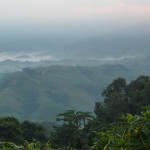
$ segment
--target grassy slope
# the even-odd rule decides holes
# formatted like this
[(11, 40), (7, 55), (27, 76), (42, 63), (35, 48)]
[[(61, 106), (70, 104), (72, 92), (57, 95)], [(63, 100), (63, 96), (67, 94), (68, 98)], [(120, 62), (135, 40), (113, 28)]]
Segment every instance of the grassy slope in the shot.
[(101, 99), (100, 95), (102, 91), (106, 86), (109, 83), (115, 78), (119, 76), (123, 77), (132, 78), (132, 71), (127, 69), (120, 65), (103, 65), (105, 66), (93, 67), (82, 67), (78, 66), (74, 67), (70, 66), (71, 67), (65, 66), (53, 66), (41, 68), (31, 69), (26, 68), (22, 72), (18, 72), (10, 74), (4, 76), (0, 83), (0, 103), (1, 101), (0, 110), (0, 115), (3, 116), (12, 115), (17, 117), (21, 119), (28, 119), (36, 121), (40, 120), (45, 121), (51, 121), (55, 120), (55, 116), (59, 113), (64, 111), (66, 109), (75, 109), (85, 111), (93, 111), (95, 101)]

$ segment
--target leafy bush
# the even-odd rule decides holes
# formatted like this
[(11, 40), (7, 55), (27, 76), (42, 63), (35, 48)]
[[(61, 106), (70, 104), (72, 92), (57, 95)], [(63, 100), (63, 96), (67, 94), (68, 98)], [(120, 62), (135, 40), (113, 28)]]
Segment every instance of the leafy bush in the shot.
[(0, 142), (0, 150), (24, 150), (24, 147), (22, 146), (18, 146), (13, 143), (7, 142)]
[(129, 114), (122, 116), (122, 122), (120, 123), (114, 123), (108, 130), (104, 131), (100, 131), (96, 132), (97, 136), (96, 141), (93, 146), (92, 149), (97, 150), (149, 150), (150, 148), (150, 106), (146, 106), (148, 107), (144, 107), (145, 111), (141, 112), (141, 115), (133, 115)]

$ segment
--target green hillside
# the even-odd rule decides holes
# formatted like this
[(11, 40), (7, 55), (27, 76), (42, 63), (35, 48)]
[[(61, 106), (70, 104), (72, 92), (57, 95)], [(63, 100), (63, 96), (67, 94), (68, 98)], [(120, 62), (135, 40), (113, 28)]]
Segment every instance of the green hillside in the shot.
[(26, 68), (21, 71), (14, 73), (10, 74), (6, 74), (1, 78), (0, 83), (0, 103), (1, 101), (0, 110), (0, 116), (14, 116), (20, 119), (27, 119), (35, 121), (51, 121), (55, 120), (55, 116), (59, 113), (67, 109), (73, 109), (85, 111), (93, 111), (94, 105), (96, 101), (101, 99), (100, 95), (102, 91), (106, 86), (110, 82), (115, 78), (119, 76), (124, 77), (128, 79), (133, 79), (134, 74), (131, 70), (121, 65), (104, 65), (96, 67), (66, 66), (59, 66), (41, 67), (32, 69), (30, 68)]

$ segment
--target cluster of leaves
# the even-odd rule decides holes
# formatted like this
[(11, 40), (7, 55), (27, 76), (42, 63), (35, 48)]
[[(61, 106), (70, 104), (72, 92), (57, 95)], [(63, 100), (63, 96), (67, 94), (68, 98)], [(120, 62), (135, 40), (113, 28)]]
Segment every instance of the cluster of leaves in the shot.
[(97, 138), (95, 143), (93, 147), (94, 150), (149, 150), (150, 148), (150, 106), (146, 106), (148, 107), (145, 107), (145, 111), (142, 112), (141, 115), (134, 115), (130, 114), (124, 115), (122, 117), (122, 122), (118, 123), (114, 123), (110, 128), (105, 131), (98, 131), (97, 134)]
[[(31, 143), (25, 142), (22, 146), (18, 146), (13, 143), (9, 142), (1, 142), (0, 145), (0, 150), (41, 150), (41, 143), (39, 141), (35, 140), (34, 139)], [(48, 143), (46, 143), (42, 148), (42, 150), (52, 150), (52, 148), (50, 144)]]
[(13, 143), (7, 142), (0, 142), (0, 150), (12, 150), (10, 149), (17, 150), (23, 150), (23, 146), (18, 146)]

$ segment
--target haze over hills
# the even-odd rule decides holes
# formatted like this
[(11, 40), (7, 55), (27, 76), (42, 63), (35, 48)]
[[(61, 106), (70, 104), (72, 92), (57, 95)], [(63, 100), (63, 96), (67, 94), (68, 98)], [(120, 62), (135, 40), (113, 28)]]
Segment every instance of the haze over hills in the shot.
[(29, 37), (31, 38), (26, 37), (14, 38), (15, 39), (9, 38), (0, 40), (0, 55), (1, 53), (0, 61), (7, 60), (7, 59), (21, 61), (41, 61), (45, 60), (56, 61), (65, 59), (82, 60), (91, 60), (96, 59), (94, 60), (101, 59), (106, 60), (119, 59), (128, 58), (143, 57), (149, 55), (150, 49), (150, 33), (148, 32), (140, 33), (136, 33), (127, 31), (127, 34), (125, 31), (121, 31), (121, 33), (117, 32), (108, 34), (104, 34), (97, 36), (86, 38), (87, 37), (81, 38), (62, 38), (40, 37)]
[(140, 57), (144, 56), (149, 55), (150, 51), (150, 36), (146, 37), (140, 36), (131, 36), (131, 38), (128, 34), (127, 36), (120, 36), (96, 37), (87, 39), (74, 44), (69, 46), (64, 49), (64, 53), (66, 51), (71, 55), (69, 56), (73, 58), (84, 59), (93, 59), (112, 58), (131, 57)]
[[(127, 74), (131, 71), (120, 65), (116, 65), (112, 66), (108, 65), (109, 66), (93, 67), (82, 67), (78, 66), (74, 67), (53, 66), (44, 68), (28, 69), (30, 68), (23, 69), (22, 73), (21, 71), (11, 74), (5, 75), (1, 78), (0, 83), (0, 99), (1, 103), (0, 108), (0, 116), (7, 116), (12, 115), (18, 117), (16, 118), (24, 119), (40, 121), (54, 121), (57, 114), (62, 112), (67, 109), (73, 109), (85, 111), (93, 111), (94, 103), (101, 98), (100, 94), (105, 86), (117, 76), (128, 76), (129, 78), (133, 78)], [(107, 73), (110, 71), (111, 69), (111, 73)]]
[[(119, 34), (110, 34), (80, 39), (59, 39), (43, 38), (42, 40), (34, 37), (29, 39), (24, 38), (11, 40), (12, 39), (4, 39), (0, 41), (1, 46), (0, 53), (0, 99), (1, 103), (0, 110), (1, 110), (0, 115), (3, 116), (13, 115), (20, 119), (26, 119), (40, 121), (54, 121), (57, 114), (67, 109), (73, 109), (85, 111), (93, 111), (94, 103), (99, 100), (102, 100), (100, 93), (113, 79), (120, 76), (128, 79), (126, 80), (131, 80), (142, 74), (149, 75), (150, 73), (150, 61), (149, 57), (150, 47), (150, 34), (128, 34), (123, 33)], [(11, 74), (10, 72), (15, 72)]]
[[(70, 66), (70, 62), (60, 62), (60, 64), (65, 63), (66, 66), (54, 65), (47, 67), (38, 67), (35, 65), (42, 65), (42, 64), (28, 62), (28, 65), (36, 67), (37, 68), (24, 68), (22, 72), (21, 69), (14, 73), (1, 75), (0, 82), (0, 99), (1, 103), (0, 110), (0, 116), (5, 116), (12, 115), (18, 118), (23, 119), (27, 119), (37, 121), (54, 121), (57, 114), (62, 112), (67, 109), (73, 109), (85, 111), (89, 111), (93, 112), (94, 103), (97, 101), (102, 100), (101, 93), (106, 86), (114, 79), (118, 77), (124, 77), (129, 81), (133, 79), (142, 74), (146, 75), (150, 75), (150, 60), (148, 56), (144, 58), (132, 59), (128, 59), (122, 60), (113, 64), (107, 64), (98, 66), (74, 66), (76, 65)], [(7, 62), (9, 67), (14, 62)], [(97, 61), (92, 63), (95, 65)], [(21, 65), (16, 62), (16, 65)], [(88, 62), (89, 64), (92, 62)]]

